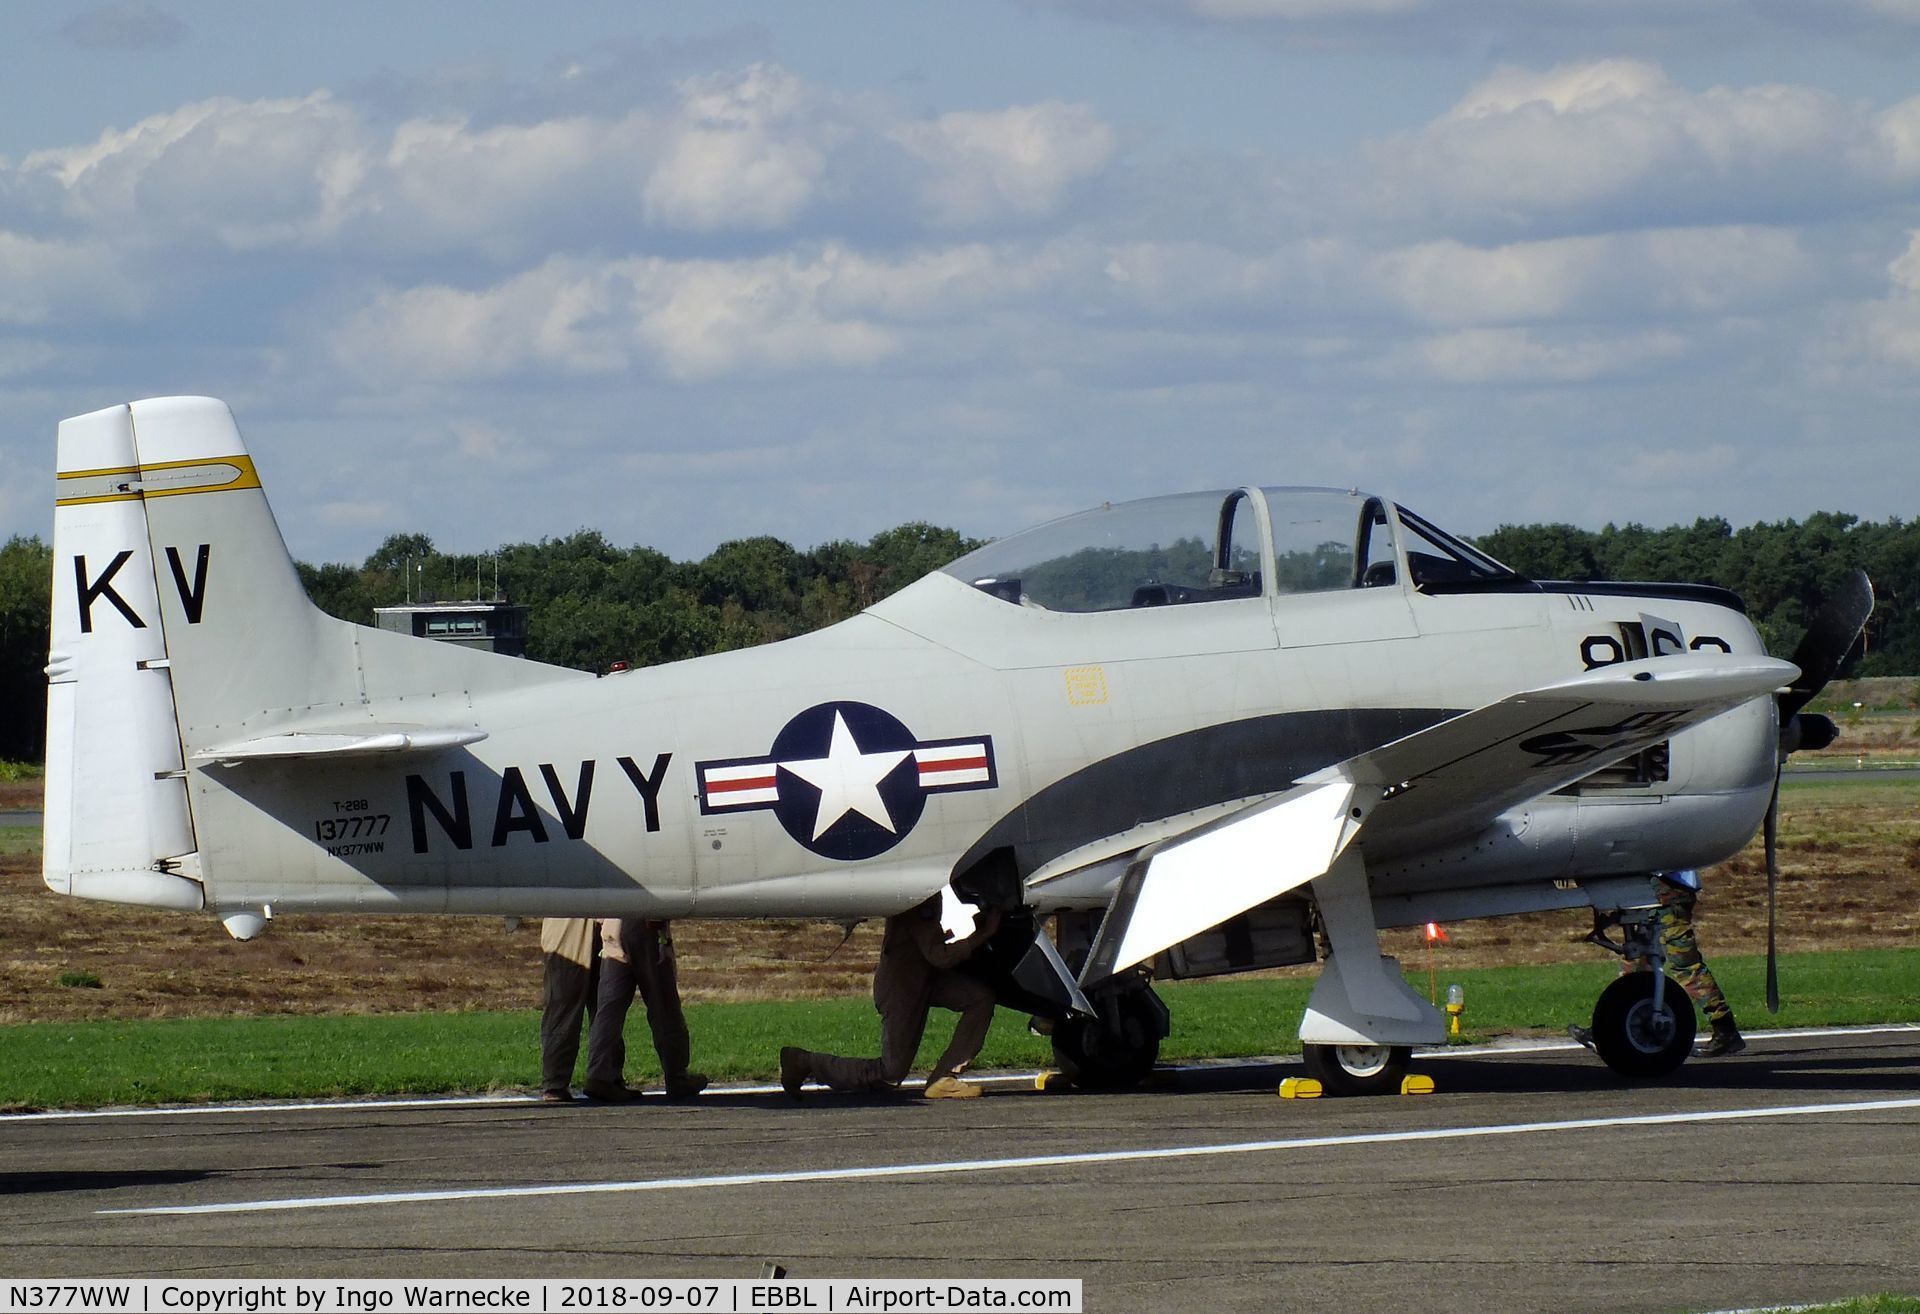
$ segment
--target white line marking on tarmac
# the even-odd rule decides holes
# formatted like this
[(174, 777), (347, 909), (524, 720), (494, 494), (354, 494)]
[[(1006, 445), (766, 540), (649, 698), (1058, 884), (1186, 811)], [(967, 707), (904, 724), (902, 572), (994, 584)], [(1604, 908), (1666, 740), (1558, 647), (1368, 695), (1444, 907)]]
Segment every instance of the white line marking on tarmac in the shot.
[[(1482, 1055), (1497, 1056), (1579, 1050), (1585, 1048), (1572, 1040), (1537, 1041), (1522, 1038), (1492, 1042), (1467, 1049), (1443, 1047), (1415, 1051), (1415, 1058), (1462, 1058)], [(1791, 1029), (1742, 1032), (1750, 1046), (1756, 1042), (1920, 1032), (1920, 1024), (1888, 1024), (1873, 1026)]]
[(359, 1206), (618, 1193), (950, 1175), (1028, 1169), (1249, 1154), (1297, 1150), (1589, 1130), (1920, 1109), (1920, 1098), (1706, 1111), (1303, 1138), (985, 1159), (879, 1165), (864, 1167), (514, 1187), (449, 1189), (98, 1210), (99, 1215), (186, 1215), (289, 1211)]
[[(18, 1122), (302, 1112), (342, 1112), (471, 1107), (547, 1106), (535, 1096), (517, 1093), (494, 1095), (291, 1101), (259, 1101), (243, 1104), (187, 1105), (43, 1111), (0, 1115), (0, 1126)], [(1583, 1048), (1570, 1040), (1537, 1041), (1518, 1038), (1465, 1047), (1444, 1047), (1416, 1051), (1414, 1057), (1457, 1059), (1495, 1057), (1577, 1050)], [(1920, 1024), (1889, 1024), (1881, 1025), (1745, 1032), (1749, 1044), (1768, 1041), (1920, 1033)], [(1298, 1064), (1299, 1056), (1266, 1056), (1165, 1065), (1161, 1071), (1217, 1072), (1235, 1067)], [(1031, 1086), (1039, 1072), (970, 1074), (968, 1079), (983, 1084)], [(708, 1096), (780, 1094), (778, 1083), (721, 1085), (709, 1089)], [(911, 1081), (902, 1084), (910, 1089), (924, 1083)]]

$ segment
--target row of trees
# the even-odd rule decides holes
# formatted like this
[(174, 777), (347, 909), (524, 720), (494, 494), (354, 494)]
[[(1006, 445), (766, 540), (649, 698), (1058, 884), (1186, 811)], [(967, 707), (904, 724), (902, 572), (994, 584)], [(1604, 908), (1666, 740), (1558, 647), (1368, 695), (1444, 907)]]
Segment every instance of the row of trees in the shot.
[(361, 565), (300, 566), (301, 577), (315, 603), (335, 616), (371, 624), (373, 608), (405, 600), (454, 600), (493, 595), (496, 577), (502, 594), (530, 607), (528, 657), (586, 670), (605, 670), (615, 660), (648, 665), (788, 638), (845, 619), (979, 544), (950, 530), (912, 522), (881, 533), (865, 544), (839, 540), (803, 552), (772, 536), (729, 541), (698, 562), (678, 562), (648, 547), (616, 548), (598, 531), (583, 530), (563, 538), (508, 545), (489, 556), (443, 555), (422, 535), (392, 535)]
[[(615, 660), (647, 665), (787, 638), (846, 618), (978, 545), (952, 530), (912, 522), (881, 533), (868, 542), (835, 541), (803, 552), (772, 536), (729, 541), (701, 561), (678, 562), (648, 547), (617, 548), (596, 530), (502, 548), (485, 556), (442, 554), (424, 534), (392, 535), (361, 564), (298, 565), (301, 578), (316, 604), (337, 617), (371, 625), (374, 608), (408, 600), (454, 600), (493, 595), (496, 577), (503, 594), (530, 607), (528, 655), (535, 660), (602, 672)], [(15, 537), (0, 548), (0, 694), (7, 712), (0, 716), (0, 759), (37, 761), (42, 754), (52, 561), (50, 548), (36, 537)]]
[(1790, 657), (1819, 605), (1851, 570), (1864, 569), (1873, 582), (1877, 603), (1866, 633), (1866, 655), (1853, 673), (1862, 676), (1920, 675), (1920, 613), (1913, 604), (1920, 595), (1920, 521), (1862, 521), (1852, 514), (1820, 512), (1803, 521), (1762, 522), (1736, 531), (1723, 517), (1702, 518), (1687, 526), (1652, 529), (1634, 524), (1588, 532), (1566, 524), (1506, 526), (1478, 540), (1479, 546), (1521, 573), (1535, 579), (1703, 582), (1739, 593), (1771, 653)]
[[(506, 546), (485, 557), (441, 554), (424, 535), (393, 535), (361, 564), (300, 565), (301, 576), (317, 605), (342, 618), (370, 624), (374, 607), (416, 598), (451, 600), (492, 594), (496, 574), (503, 593), (530, 606), (529, 657), (581, 669), (602, 671), (614, 660), (651, 664), (781, 639), (842, 620), (979, 544), (951, 530), (914, 522), (885, 532), (865, 543), (833, 542), (803, 552), (771, 536), (729, 541), (698, 562), (678, 562), (648, 547), (617, 548), (596, 531)], [(1864, 522), (1849, 514), (1819, 513), (1802, 522), (1761, 523), (1737, 531), (1719, 517), (1659, 530), (1633, 525), (1589, 531), (1566, 525), (1504, 526), (1478, 544), (1523, 574), (1542, 579), (1683, 580), (1716, 584), (1741, 594), (1772, 651), (1790, 655), (1815, 609), (1845, 571), (1864, 567), (1874, 581), (1879, 604), (1870, 627), (1862, 675), (1920, 674), (1920, 522)], [(0, 719), (0, 759), (38, 760), (42, 747), (51, 552), (38, 538), (15, 537), (0, 548), (0, 689), (7, 711)]]

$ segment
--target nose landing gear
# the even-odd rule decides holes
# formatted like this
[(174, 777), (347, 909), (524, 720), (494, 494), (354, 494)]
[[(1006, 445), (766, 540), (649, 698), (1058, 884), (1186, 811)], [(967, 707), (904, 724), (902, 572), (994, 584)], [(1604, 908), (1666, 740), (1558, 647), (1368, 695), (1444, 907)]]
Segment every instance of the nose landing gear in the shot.
[(1648, 973), (1636, 972), (1618, 978), (1601, 995), (1593, 1012), (1592, 1031), (1596, 1052), (1616, 1072), (1628, 1078), (1659, 1078), (1675, 1072), (1690, 1054), (1697, 1027), (1692, 1004), (1684, 989), (1662, 972), (1652, 974), (1658, 988), (1649, 985)]
[[(1593, 1047), (1606, 1064), (1623, 1077), (1638, 1079), (1662, 1078), (1676, 1071), (1690, 1055), (1697, 1025), (1691, 1000), (1683, 988), (1664, 973), (1665, 952), (1659, 919), (1655, 909), (1631, 909), (1596, 915), (1596, 926), (1587, 939), (1631, 962), (1642, 963), (1647, 970), (1628, 972), (1606, 987), (1596, 1004), (1591, 1025)], [(1605, 932), (1615, 925), (1622, 929), (1621, 941), (1610, 939)]]

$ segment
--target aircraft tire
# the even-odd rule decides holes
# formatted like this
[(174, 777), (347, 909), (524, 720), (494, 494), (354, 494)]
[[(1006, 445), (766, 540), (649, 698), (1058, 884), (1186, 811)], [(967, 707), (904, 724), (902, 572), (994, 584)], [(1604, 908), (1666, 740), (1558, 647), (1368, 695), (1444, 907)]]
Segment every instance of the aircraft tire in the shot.
[(1320, 1082), (1326, 1094), (1336, 1096), (1398, 1094), (1411, 1059), (1411, 1046), (1305, 1044), (1302, 1057), (1308, 1074)]
[(1665, 1004), (1672, 1018), (1664, 1028), (1656, 1023), (1652, 992), (1644, 973), (1623, 974), (1605, 989), (1596, 1004), (1592, 1021), (1594, 1048), (1606, 1064), (1623, 1077), (1638, 1079), (1665, 1077), (1678, 1069), (1690, 1054), (1696, 1030), (1693, 1004), (1683, 988), (1669, 977), (1661, 976)]
[(1072, 1018), (1057, 1024), (1051, 1038), (1056, 1066), (1075, 1087), (1092, 1090), (1121, 1090), (1134, 1088), (1148, 1076), (1157, 1060), (1161, 1033), (1161, 1017), (1150, 989), (1117, 994), (1100, 1006), (1116, 1010), (1112, 1018)]

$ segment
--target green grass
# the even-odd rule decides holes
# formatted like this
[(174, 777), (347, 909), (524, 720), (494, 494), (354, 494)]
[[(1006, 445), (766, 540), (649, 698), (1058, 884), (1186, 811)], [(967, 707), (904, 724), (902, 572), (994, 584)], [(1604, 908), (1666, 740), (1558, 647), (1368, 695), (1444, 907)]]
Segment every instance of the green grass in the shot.
[[(538, 1014), (531, 1012), (23, 1024), (0, 1028), (0, 1108), (69, 1107), (197, 1101), (531, 1089), (537, 1082)], [(1759, 1006), (1764, 961), (1733, 956), (1714, 963), (1745, 1028), (1920, 1021), (1920, 950), (1792, 955), (1781, 963), (1787, 1004), (1776, 1018)], [(875, 1051), (878, 1021), (864, 998), (818, 1001), (693, 1005), (688, 1010), (697, 1067), (720, 1079), (770, 1077), (781, 1045), (793, 1044), (850, 1054)], [(1162, 989), (1175, 1026), (1161, 1053), (1168, 1060), (1269, 1055), (1297, 1052), (1295, 1033), (1309, 988), (1307, 980), (1225, 980), (1171, 984)], [(1533, 1030), (1553, 1032), (1590, 1015), (1594, 999), (1614, 974), (1608, 963), (1441, 973), (1441, 987), (1456, 980), (1465, 988), (1467, 1041)], [(1030, 1068), (1049, 1062), (1048, 1043), (1025, 1033), (1025, 1016), (1002, 1010), (981, 1059), (981, 1067)], [(629, 1028), (630, 1080), (657, 1079), (643, 1024), (636, 1014)], [(948, 1016), (936, 1014), (918, 1066), (931, 1064), (948, 1033)]]
[(1796, 801), (1811, 804), (1852, 806), (1866, 808), (1910, 806), (1920, 794), (1920, 780), (1896, 780), (1876, 779), (1871, 775), (1850, 775), (1825, 778), (1819, 770), (1784, 776), (1782, 780), (1783, 805), (1791, 806)]

